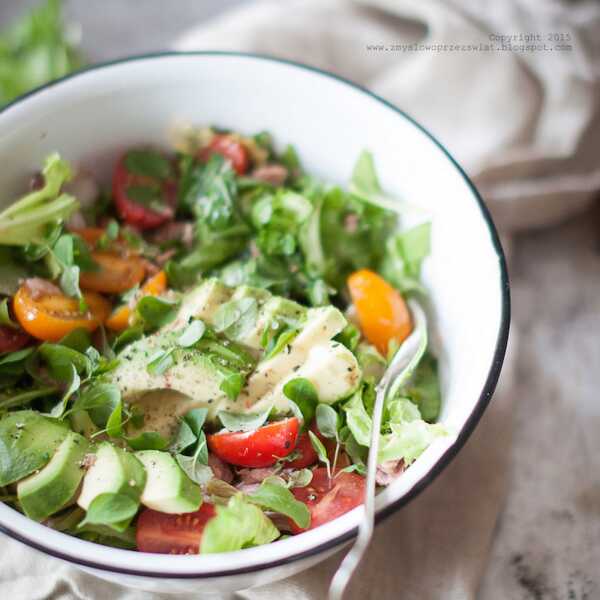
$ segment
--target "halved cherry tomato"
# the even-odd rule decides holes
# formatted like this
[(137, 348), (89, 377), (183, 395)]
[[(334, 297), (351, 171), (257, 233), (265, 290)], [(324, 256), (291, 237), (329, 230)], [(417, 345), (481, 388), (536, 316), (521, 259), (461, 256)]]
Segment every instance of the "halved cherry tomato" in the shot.
[(265, 425), (254, 431), (246, 432), (227, 432), (207, 435), (208, 448), (222, 460), (232, 465), (255, 468), (272, 466), (280, 458), (287, 456), (294, 450), (299, 430), (299, 423), (297, 417), (293, 417)]
[(286, 468), (301, 469), (315, 464), (318, 460), (318, 456), (311, 443), (309, 436), (307, 432), (300, 434), (294, 451), (300, 454), (297, 458), (285, 464)]
[[(176, 201), (176, 186), (172, 180), (163, 181), (149, 177), (131, 173), (127, 169), (125, 162), (126, 154), (117, 163), (113, 176), (113, 194), (117, 210), (121, 218), (129, 224), (140, 229), (148, 229), (155, 228), (174, 217)], [(146, 206), (139, 201), (131, 197), (131, 188), (145, 188), (150, 191), (158, 190), (160, 209)]]
[(91, 257), (100, 269), (96, 271), (81, 271), (79, 281), (83, 289), (107, 293), (123, 293), (141, 282), (145, 274), (144, 262), (140, 257), (132, 256), (123, 258), (112, 252), (96, 251), (91, 253)]
[(389, 343), (393, 340), (400, 343), (409, 336), (412, 330), (412, 324), (409, 311), (401, 294), (380, 276), (372, 271), (366, 269), (362, 269), (350, 275), (347, 283), (353, 303), (357, 311), (361, 330), (367, 339), (385, 356), (388, 351)]
[(309, 485), (304, 487), (296, 487), (291, 490), (296, 499), (306, 504), (311, 514), (311, 521), (308, 528), (302, 529), (290, 520), (293, 533), (299, 533), (322, 525), (342, 515), (363, 503), (365, 495), (365, 478), (357, 474), (338, 471), (329, 479), (327, 469), (322, 466), (312, 470), (313, 477)]
[(21, 328), (14, 328), (7, 326), (0, 326), (0, 354), (11, 352), (21, 349), (31, 341), (31, 337)]
[(200, 151), (200, 159), (206, 161), (213, 154), (219, 154), (230, 161), (234, 170), (240, 175), (246, 173), (249, 167), (249, 155), (247, 150), (241, 142), (229, 135), (224, 134), (220, 134), (214, 136), (208, 146)]
[(142, 552), (173, 554), (198, 554), (203, 530), (207, 522), (217, 514), (213, 505), (205, 502), (198, 511), (179, 515), (162, 513), (151, 509), (144, 509), (138, 518), (136, 532), (136, 541), (138, 550)]
[(56, 292), (43, 293), (38, 297), (34, 297), (26, 281), (19, 289), (13, 299), (13, 310), (17, 319), (24, 330), (38, 339), (48, 341), (57, 341), (73, 330), (79, 328), (83, 328), (91, 332), (107, 319), (111, 309), (111, 304), (105, 298), (93, 292), (86, 292), (83, 296), (88, 308), (85, 313), (80, 313), (78, 300), (64, 295), (57, 288)]
[[(167, 287), (167, 277), (165, 271), (160, 271), (148, 279), (142, 287), (140, 297), (150, 295), (157, 296), (163, 293)], [(129, 319), (131, 315), (131, 308), (127, 305), (122, 305), (115, 310), (106, 321), (106, 326), (113, 331), (121, 331), (127, 328), (129, 324)]]

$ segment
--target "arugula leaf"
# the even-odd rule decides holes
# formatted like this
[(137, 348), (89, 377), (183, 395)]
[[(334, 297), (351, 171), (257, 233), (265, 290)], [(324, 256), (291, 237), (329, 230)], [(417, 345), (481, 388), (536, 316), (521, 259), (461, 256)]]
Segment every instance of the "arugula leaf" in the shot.
[(237, 191), (235, 175), (228, 161), (218, 154), (213, 154), (205, 164), (199, 164), (192, 161), (185, 161), (182, 165), (184, 169), (182, 175), (179, 193), (180, 205), (192, 213), (211, 230), (222, 230), (232, 225), (237, 219), (235, 200)]
[(177, 339), (177, 342), (179, 346), (186, 348), (193, 346), (202, 338), (206, 330), (206, 326), (202, 320), (196, 319), (190, 323)]
[(246, 496), (250, 501), (265, 509), (274, 511), (289, 517), (295, 522), (298, 527), (304, 528), (308, 528), (310, 524), (310, 512), (305, 504), (295, 499), (292, 493), (286, 487), (267, 481), (263, 481), (259, 488), (254, 492)]
[(136, 315), (145, 330), (152, 330), (157, 329), (169, 323), (176, 318), (178, 302), (159, 298), (152, 296), (143, 296), (136, 305)]
[(125, 156), (124, 163), (128, 172), (138, 175), (163, 180), (168, 179), (172, 174), (172, 168), (170, 162), (159, 152), (152, 150), (133, 149), (129, 151)]
[(187, 422), (182, 419), (176, 435), (169, 448), (169, 451), (174, 454), (179, 454), (181, 453), (197, 442), (197, 436)]
[(326, 465), (327, 470), (329, 478), (331, 478), (331, 467), (326, 448), (318, 437), (310, 430), (308, 431), (309, 438), (314, 449), (320, 461)]
[(371, 433), (372, 421), (364, 406), (362, 396), (362, 386), (350, 399), (343, 407), (346, 415), (346, 422), (348, 427), (357, 443), (363, 446), (369, 447), (371, 440)]
[(72, 366), (75, 367), (78, 373), (83, 373), (87, 378), (92, 374), (93, 368), (92, 360), (85, 354), (63, 345), (45, 342), (38, 349), (38, 353), (44, 360), (48, 366), (52, 377), (58, 381), (67, 383), (70, 379)]
[(88, 348), (92, 345), (90, 332), (82, 328), (78, 328), (73, 330), (66, 335), (59, 341), (59, 345), (68, 347), (80, 353), (85, 353)]
[(325, 437), (327, 438), (339, 440), (338, 432), (339, 428), (339, 417), (337, 412), (329, 404), (318, 404), (315, 411), (316, 417), (316, 421), (319, 432)]
[(190, 479), (200, 485), (204, 485), (214, 477), (212, 469), (207, 465), (202, 463), (193, 456), (189, 456), (181, 454), (177, 454), (175, 457), (178, 464)]
[(220, 411), (216, 414), (224, 427), (231, 432), (247, 432), (256, 430), (264, 424), (267, 419), (272, 407), (269, 406), (261, 412), (256, 414), (248, 413), (234, 413), (226, 411)]
[(87, 510), (84, 520), (78, 526), (80, 529), (86, 525), (106, 525), (118, 531), (124, 531), (128, 527), (130, 520), (134, 517), (137, 512), (139, 504), (129, 496), (124, 494), (112, 493), (104, 493), (95, 497), (90, 504)]
[(377, 176), (374, 163), (373, 156), (370, 152), (363, 150), (358, 158), (354, 168), (349, 186), (349, 190), (364, 201), (384, 209), (391, 211), (398, 211), (402, 205), (398, 200), (384, 194)]
[(18, 329), (19, 327), (11, 318), (9, 311), (8, 304), (8, 298), (4, 298), (0, 303), (0, 326), (5, 326), (9, 327), (13, 329)]
[(282, 331), (278, 336), (271, 338), (272, 346), (265, 349), (264, 361), (270, 359), (278, 354), (295, 339), (299, 332), (299, 330), (295, 328), (289, 328)]
[(90, 417), (97, 427), (104, 428), (113, 413), (121, 403), (121, 395), (119, 390), (115, 385), (101, 382), (87, 387), (82, 391), (70, 410), (67, 412), (70, 413), (84, 410), (89, 412)]
[(401, 394), (406, 396), (417, 405), (424, 420), (430, 423), (436, 421), (439, 416), (441, 405), (441, 393), (438, 372), (437, 362), (431, 353), (426, 353), (415, 371), (412, 381), (401, 391)]
[(241, 338), (255, 327), (258, 316), (258, 304), (256, 299), (252, 297), (246, 297), (229, 301), (219, 306), (213, 317), (214, 326), (216, 331), (222, 333), (229, 337), (236, 338)]
[(143, 450), (163, 450), (168, 447), (169, 442), (157, 432), (152, 431), (150, 432), (143, 432), (139, 435), (134, 437), (127, 437), (125, 438), (129, 446), (136, 451)]
[(430, 237), (431, 223), (424, 223), (413, 228), (389, 238), (386, 243), (386, 252), (380, 266), (380, 271), (386, 280), (403, 292), (417, 291), (424, 294), (425, 290), (419, 280), (422, 261), (430, 254)]
[(162, 375), (175, 364), (175, 360), (173, 354), (176, 348), (172, 347), (167, 349), (159, 349), (148, 357), (146, 368), (149, 373), (153, 375)]
[(25, 406), (38, 398), (43, 398), (55, 394), (58, 390), (58, 388), (46, 386), (33, 388), (29, 386), (24, 389), (8, 389), (0, 393), (0, 410), (6, 410), (17, 407)]
[(68, 386), (64, 393), (62, 398), (58, 404), (54, 406), (50, 412), (50, 416), (54, 418), (62, 418), (66, 409), (69, 400), (74, 393), (80, 388), (81, 380), (75, 367), (72, 363), (70, 366), (71, 370), (70, 378)]
[(316, 389), (312, 383), (307, 378), (295, 378), (288, 381), (283, 388), (283, 392), (286, 397), (293, 401), (300, 411), (303, 417), (303, 429), (307, 429), (313, 420), (318, 402), (318, 397)]
[(224, 378), (220, 384), (219, 389), (225, 393), (230, 400), (235, 400), (239, 395), (244, 384), (245, 378), (239, 373), (235, 372), (231, 372), (226, 374)]
[(308, 274), (314, 276), (320, 276), (325, 273), (326, 265), (324, 250), (321, 240), (321, 211), (324, 200), (320, 196), (315, 199), (313, 209), (308, 218), (301, 227), (299, 233), (299, 243), (306, 259), (306, 269)]
[(23, 259), (19, 260), (16, 256), (15, 249), (8, 247), (0, 246), (0, 294), (10, 296), (14, 295), (20, 286), (21, 280), (26, 279), (29, 275), (28, 269), (23, 264)]
[(354, 324), (349, 322), (341, 332), (335, 336), (335, 340), (341, 343), (353, 352), (357, 349), (361, 336), (361, 332)]
[(43, 171), (44, 181), (43, 187), (30, 193), (13, 203), (0, 214), (0, 244), (5, 245), (26, 246), (31, 243), (44, 245), (48, 240), (48, 225), (65, 220), (79, 207), (79, 203), (74, 197), (64, 193), (60, 195), (60, 189), (62, 185), (71, 179), (71, 167), (66, 161), (62, 160), (56, 152), (47, 157)]
[(216, 516), (208, 521), (204, 529), (200, 546), (200, 553), (204, 554), (235, 551), (243, 548), (270, 543), (279, 537), (279, 531), (267, 516), (255, 505), (245, 500), (241, 493), (232, 497), (226, 506), (216, 506)]

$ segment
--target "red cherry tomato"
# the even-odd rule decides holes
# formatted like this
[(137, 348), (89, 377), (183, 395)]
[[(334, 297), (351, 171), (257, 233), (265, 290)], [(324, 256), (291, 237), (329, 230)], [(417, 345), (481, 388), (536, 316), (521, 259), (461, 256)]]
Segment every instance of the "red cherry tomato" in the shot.
[(209, 519), (216, 515), (214, 505), (204, 502), (198, 511), (179, 515), (162, 513), (151, 509), (142, 510), (137, 522), (136, 535), (137, 549), (142, 552), (173, 554), (198, 554), (203, 530)]
[(271, 466), (280, 458), (287, 456), (294, 450), (299, 430), (299, 422), (296, 417), (294, 417), (271, 423), (250, 432), (229, 432), (207, 435), (207, 443), (210, 450), (223, 461), (236, 466), (260, 468)]
[(230, 161), (234, 170), (240, 175), (247, 173), (249, 166), (249, 157), (248, 152), (242, 143), (231, 136), (224, 134), (214, 136), (208, 146), (200, 151), (200, 159), (206, 161), (213, 154), (219, 154)]
[[(125, 162), (126, 153), (116, 165), (113, 177), (113, 194), (116, 207), (120, 217), (129, 224), (140, 229), (149, 229), (157, 227), (174, 217), (176, 201), (176, 187), (173, 181), (169, 180), (163, 181), (146, 176), (130, 173), (127, 169)], [(131, 197), (133, 188), (151, 190), (158, 190), (157, 204), (159, 208), (150, 207)]]
[(285, 464), (286, 468), (299, 469), (305, 468), (314, 464), (318, 461), (318, 457), (311, 443), (308, 433), (302, 433), (299, 437), (294, 451), (299, 454), (298, 458)]
[(313, 470), (313, 477), (310, 484), (305, 487), (298, 487), (291, 490), (297, 500), (305, 503), (308, 507), (311, 514), (311, 523), (307, 529), (302, 529), (290, 520), (291, 530), (296, 534), (322, 525), (342, 515), (363, 503), (365, 494), (365, 478), (357, 474), (339, 471), (329, 479), (326, 468), (320, 467)]
[(11, 352), (21, 349), (31, 341), (31, 337), (22, 329), (17, 329), (6, 326), (0, 326), (0, 354)]

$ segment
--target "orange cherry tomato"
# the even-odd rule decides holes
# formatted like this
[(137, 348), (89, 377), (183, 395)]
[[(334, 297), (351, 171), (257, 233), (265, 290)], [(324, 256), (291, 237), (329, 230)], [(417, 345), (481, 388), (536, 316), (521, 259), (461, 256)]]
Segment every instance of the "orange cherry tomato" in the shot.
[(91, 253), (92, 259), (100, 266), (98, 271), (80, 271), (80, 285), (83, 289), (107, 293), (123, 293), (141, 282), (145, 273), (145, 267), (142, 259), (134, 256), (124, 258), (112, 252), (96, 251)]
[(412, 332), (412, 324), (409, 311), (401, 294), (375, 272), (366, 269), (362, 269), (350, 275), (347, 282), (352, 301), (357, 311), (360, 327), (367, 340), (374, 345), (385, 356), (388, 351), (389, 343), (393, 340), (400, 344)]
[(88, 308), (86, 312), (80, 312), (78, 300), (64, 295), (58, 290), (52, 293), (33, 294), (26, 282), (19, 289), (13, 299), (13, 310), (17, 319), (24, 330), (36, 338), (45, 341), (57, 341), (75, 329), (82, 328), (92, 332), (107, 319), (111, 309), (111, 304), (107, 300), (98, 294), (90, 292), (83, 295)]
[[(131, 315), (131, 308), (127, 305), (122, 305), (115, 310), (106, 321), (106, 326), (113, 331), (121, 331), (127, 328), (129, 324), (129, 319)], [(165, 271), (160, 271), (153, 276), (149, 278), (141, 288), (141, 296), (151, 295), (157, 296), (163, 293), (167, 287), (167, 277)]]

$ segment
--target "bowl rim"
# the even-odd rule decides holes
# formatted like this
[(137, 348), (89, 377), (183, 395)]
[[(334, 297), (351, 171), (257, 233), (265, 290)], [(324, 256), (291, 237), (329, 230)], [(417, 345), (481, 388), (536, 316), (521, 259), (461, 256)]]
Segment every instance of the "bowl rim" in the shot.
[[(15, 99), (0, 109), (0, 116), (29, 98), (84, 73), (109, 68), (115, 65), (162, 58), (217, 56), (223, 57), (243, 58), (276, 63), (303, 70), (334, 80), (364, 94), (402, 117), (428, 137), (443, 153), (466, 183), (475, 199), (489, 234), (492, 245), (499, 262), (501, 305), (500, 321), (493, 358), (481, 393), (470, 415), (464, 423), (454, 441), (438, 459), (431, 469), (424, 474), (403, 496), (377, 511), (375, 517), (376, 525), (420, 494), (447, 467), (469, 438), (491, 400), (499, 378), (507, 347), (511, 314), (510, 287), (506, 259), (497, 230), (488, 209), (473, 182), (444, 145), (422, 125), (402, 109), (355, 82), (326, 70), (297, 61), (277, 57), (262, 53), (216, 50), (199, 50), (195, 51), (161, 51), (132, 55), (91, 65), (35, 88)], [(37, 550), (54, 557), (84, 567), (113, 573), (140, 577), (166, 579), (206, 579), (247, 574), (281, 566), (319, 554), (340, 546), (357, 535), (357, 527), (326, 540), (309, 549), (263, 563), (234, 568), (226, 568), (208, 573), (153, 571), (114, 567), (82, 559), (76, 556), (50, 548), (42, 542), (27, 537), (1, 522), (0, 527), (1, 532)]]

